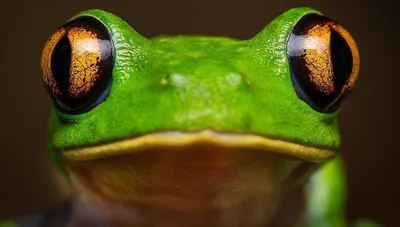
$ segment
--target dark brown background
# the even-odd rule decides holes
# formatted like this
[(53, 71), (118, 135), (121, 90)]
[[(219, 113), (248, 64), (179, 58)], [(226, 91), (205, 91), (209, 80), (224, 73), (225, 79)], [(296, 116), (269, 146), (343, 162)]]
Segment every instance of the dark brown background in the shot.
[(62, 199), (69, 192), (62, 187), (63, 182), (53, 170), (45, 151), (45, 130), (50, 101), (42, 87), (39, 66), (40, 53), (44, 43), (51, 33), (66, 20), (79, 11), (90, 8), (98, 8), (105, 9), (118, 15), (126, 20), (140, 33), (146, 36), (161, 34), (192, 34), (225, 35), (241, 38), (248, 38), (258, 32), (274, 17), (292, 7), (309, 6), (316, 8), (342, 23), (352, 34), (358, 43), (361, 55), (361, 73), (358, 85), (353, 94), (348, 100), (341, 114), (343, 137), (343, 151), (348, 167), (349, 193), (348, 214), (351, 218), (365, 216), (376, 218), (389, 226), (399, 226), (396, 215), (400, 209), (399, 184), (399, 140), (397, 136), (399, 111), (397, 98), (400, 79), (397, 70), (398, 43), (396, 9), (388, 0), (370, 2), (362, 0), (313, 1), (257, 0), (248, 1), (218, 0), (177, 0), (161, 1), (73, 0), (58, 1), (50, 0), (37, 0), (35, 1), (3, 1), (0, 5), (1, 38), (0, 105), (1, 132), (0, 143), (0, 218), (42, 209)]

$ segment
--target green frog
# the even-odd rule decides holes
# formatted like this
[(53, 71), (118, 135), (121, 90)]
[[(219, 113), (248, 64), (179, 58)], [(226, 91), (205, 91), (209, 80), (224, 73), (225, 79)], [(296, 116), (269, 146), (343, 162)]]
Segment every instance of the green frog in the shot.
[[(102, 226), (274, 226), (339, 227), (348, 226), (344, 214), (346, 193), (344, 165), (339, 153), (340, 141), (337, 115), (344, 100), (357, 82), (359, 67), (359, 55), (356, 43), (347, 30), (338, 23), (312, 8), (293, 8), (277, 17), (251, 39), (241, 40), (225, 37), (189, 36), (160, 36), (148, 39), (139, 34), (123, 20), (113, 14), (100, 10), (87, 10), (74, 16), (51, 36), (43, 49), (41, 64), (43, 83), (53, 103), (48, 132), (48, 149), (53, 161), (76, 188), (77, 196), (68, 203), (68, 209), (61, 209), (67, 215), (55, 216), (51, 221), (40, 215), (32, 222), (57, 226)], [(355, 226), (376, 226), (370, 221), (361, 221)]]

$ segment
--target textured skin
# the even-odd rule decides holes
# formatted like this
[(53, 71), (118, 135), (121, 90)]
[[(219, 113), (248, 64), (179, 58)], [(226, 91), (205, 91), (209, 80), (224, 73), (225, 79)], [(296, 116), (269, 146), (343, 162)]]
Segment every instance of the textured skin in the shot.
[[(297, 8), (285, 12), (270, 23), (256, 36), (248, 40), (237, 40), (221, 37), (192, 37), (181, 36), (146, 39), (140, 35), (121, 19), (109, 13), (99, 10), (88, 10), (73, 16), (89, 15), (97, 18), (108, 28), (115, 46), (116, 61), (113, 71), (113, 81), (110, 93), (107, 99), (97, 107), (86, 113), (78, 115), (68, 115), (52, 109), (49, 127), (48, 149), (53, 157), (54, 162), (60, 166), (58, 150), (89, 146), (160, 131), (194, 131), (206, 129), (234, 133), (249, 133), (338, 151), (340, 143), (339, 139), (337, 113), (327, 114), (317, 112), (311, 108), (297, 96), (292, 84), (287, 56), (286, 47), (290, 32), (298, 20), (307, 13), (318, 12), (310, 8)], [(344, 226), (345, 220), (343, 214), (345, 191), (341, 162), (339, 158), (332, 161), (314, 175), (309, 186), (305, 226)]]
[(298, 8), (286, 12), (274, 20), (252, 39), (243, 41), (216, 37), (160, 37), (150, 40), (146, 39), (138, 34), (126, 23), (114, 15), (98, 10), (88, 10), (77, 15), (89, 15), (94, 16), (104, 23), (111, 33), (116, 48), (116, 60), (113, 72), (113, 82), (110, 94), (106, 101), (87, 113), (79, 115), (65, 115), (53, 109), (50, 123), (49, 142), (50, 148), (63, 149), (79, 146), (87, 146), (158, 131), (170, 130), (189, 131), (211, 128), (215, 130), (243, 133), (253, 133), (272, 138), (277, 138), (327, 148), (338, 149), (339, 139), (336, 114), (323, 114), (315, 111), (297, 97), (291, 81), (286, 53), (286, 43), (291, 30), (300, 17), (306, 13), (315, 11), (308, 8)]

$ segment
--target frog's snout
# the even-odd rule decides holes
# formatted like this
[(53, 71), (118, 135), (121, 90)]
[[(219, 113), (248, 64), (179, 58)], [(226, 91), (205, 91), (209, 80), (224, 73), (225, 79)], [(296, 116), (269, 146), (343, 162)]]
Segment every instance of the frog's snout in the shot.
[(161, 67), (168, 69), (168, 70), (161, 79), (161, 84), (164, 86), (170, 86), (183, 89), (190, 88), (190, 89), (195, 88), (211, 91), (218, 91), (222, 92), (237, 88), (241, 86), (246, 86), (250, 84), (245, 75), (239, 71), (235, 64), (227, 64), (226, 60), (222, 61), (216, 59), (204, 58), (190, 58), (192, 59), (181, 60), (183, 59), (168, 62)]
[(185, 74), (181, 73), (173, 72), (165, 75), (160, 81), (162, 86), (169, 86), (177, 88), (184, 89), (195, 88), (210, 92), (215, 91), (223, 92), (238, 88), (242, 86), (250, 87), (250, 82), (243, 74), (235, 72), (228, 72), (221, 75), (209, 75), (199, 76), (194, 74), (188, 73)]

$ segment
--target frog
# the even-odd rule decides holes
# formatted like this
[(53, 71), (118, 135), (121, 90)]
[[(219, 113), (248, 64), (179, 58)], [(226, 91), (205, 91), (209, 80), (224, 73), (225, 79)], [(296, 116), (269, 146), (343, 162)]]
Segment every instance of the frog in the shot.
[(191, 35), (161, 35), (146, 39), (121, 18), (107, 11), (96, 9), (82, 11), (71, 18), (51, 35), (44, 46), (41, 58), (42, 81), (52, 103), (48, 125), (47, 150), (53, 162), (76, 190), (76, 196), (63, 205), (53, 209), (51, 214), (67, 212), (69, 217), (47, 220), (49, 212), (8, 224), (10, 226), (31, 222), (32, 226), (49, 226), (42, 223), (52, 223), (56, 226), (149, 226), (305, 226), (310, 227), (381, 226), (367, 219), (351, 225), (345, 216), (346, 188), (345, 165), (340, 153), (340, 130), (338, 116), (344, 101), (354, 88), (359, 75), (360, 57), (355, 40), (343, 26), (314, 8), (299, 7), (290, 9), (275, 18), (253, 37), (243, 40), (230, 37)]

